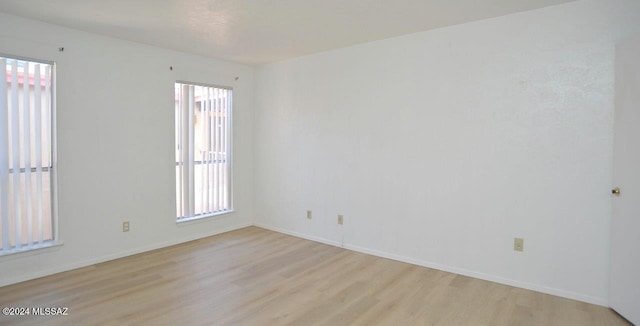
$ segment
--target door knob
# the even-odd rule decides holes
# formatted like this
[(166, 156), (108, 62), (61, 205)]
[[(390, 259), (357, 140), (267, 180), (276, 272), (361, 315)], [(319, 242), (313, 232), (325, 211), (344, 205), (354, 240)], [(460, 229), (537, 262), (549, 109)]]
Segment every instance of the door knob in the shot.
[(619, 187), (614, 187), (616, 188), (612, 189), (612, 191), (611, 191), (613, 195), (618, 196), (620, 196), (621, 191)]

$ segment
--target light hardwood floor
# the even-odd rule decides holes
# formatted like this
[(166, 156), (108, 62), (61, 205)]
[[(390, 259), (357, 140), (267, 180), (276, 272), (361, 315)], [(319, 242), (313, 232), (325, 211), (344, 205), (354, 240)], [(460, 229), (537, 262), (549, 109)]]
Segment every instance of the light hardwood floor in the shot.
[(254, 227), (250, 227), (216, 236), (0, 288), (0, 307), (69, 307), (69, 316), (43, 317), (8, 317), (0, 315), (0, 325), (14, 324), (43, 325), (266, 325), (619, 325), (628, 325), (622, 318), (606, 308), (359, 253), (309, 241)]

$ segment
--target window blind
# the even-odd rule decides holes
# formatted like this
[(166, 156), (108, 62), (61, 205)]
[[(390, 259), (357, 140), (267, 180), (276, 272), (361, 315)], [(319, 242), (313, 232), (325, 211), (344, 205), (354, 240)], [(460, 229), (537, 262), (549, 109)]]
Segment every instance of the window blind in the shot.
[(53, 170), (52, 157), (52, 64), (28, 61), (0, 56), (0, 122), (0, 253), (29, 249), (45, 244), (53, 239), (52, 188), (52, 174)]
[(208, 216), (231, 210), (231, 124), (232, 90), (227, 88), (183, 83), (176, 83), (175, 89), (176, 99), (175, 103), (176, 135), (176, 180), (177, 216), (178, 220)]

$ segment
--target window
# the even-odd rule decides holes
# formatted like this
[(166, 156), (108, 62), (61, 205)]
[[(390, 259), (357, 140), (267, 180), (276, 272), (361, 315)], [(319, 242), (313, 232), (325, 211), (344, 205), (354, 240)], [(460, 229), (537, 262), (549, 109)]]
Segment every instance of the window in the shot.
[(53, 100), (53, 64), (0, 56), (0, 101), (0, 254), (31, 249), (51, 244), (54, 239), (54, 192), (53, 123), (54, 119)]
[(178, 82), (175, 85), (175, 136), (177, 220), (182, 221), (205, 217), (232, 211), (232, 194), (231, 137), (232, 89)]

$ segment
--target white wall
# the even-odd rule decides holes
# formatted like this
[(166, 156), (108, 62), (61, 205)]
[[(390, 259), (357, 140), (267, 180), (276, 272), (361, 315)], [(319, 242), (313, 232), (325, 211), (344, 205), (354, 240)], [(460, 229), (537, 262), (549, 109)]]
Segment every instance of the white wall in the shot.
[[(278, 230), (367, 252), (603, 305), (607, 304), (612, 167), (614, 44), (640, 31), (640, 2), (631, 0), (588, 0), (349, 47), (263, 66), (256, 71), (255, 164), (256, 182), (256, 224)], [(524, 237), (524, 253), (513, 252), (513, 237)], [(343, 230), (336, 223), (336, 214), (345, 214)], [(304, 212), (313, 209), (313, 220), (307, 220)]]
[[(0, 286), (23, 280), (167, 245), (198, 238), (252, 224), (253, 209), (253, 68), (104, 37), (0, 14), (0, 53), (55, 61), (57, 65), (58, 163), (59, 231), (63, 246), (28, 253), (0, 257)], [(234, 97), (235, 213), (203, 221), (175, 224), (175, 192), (173, 87), (176, 79), (234, 87)], [(131, 221), (131, 230), (128, 234), (120, 231), (123, 220)], [(64, 47), (64, 52), (58, 52), (58, 47)]]
[[(601, 304), (607, 303), (613, 114), (613, 66), (615, 42), (640, 32), (640, 2), (629, 0), (585, 0), (554, 7), (365, 44), (263, 66), (257, 69), (254, 118), (253, 68), (104, 37), (0, 14), (0, 53), (57, 61), (58, 76), (58, 119), (59, 227), (63, 246), (28, 253), (0, 257), (0, 286), (23, 280), (249, 225), (255, 212), (258, 225), (375, 254)], [(235, 213), (204, 221), (176, 225), (174, 203), (172, 86), (175, 79), (234, 86)], [(525, 238), (525, 252), (517, 253), (511, 249), (514, 236)], [(131, 233), (121, 233), (121, 221), (131, 220)], [(343, 229), (334, 223), (338, 213), (346, 215)], [(306, 209), (313, 209), (314, 219), (305, 219)]]

